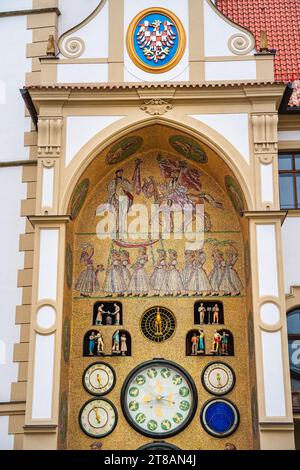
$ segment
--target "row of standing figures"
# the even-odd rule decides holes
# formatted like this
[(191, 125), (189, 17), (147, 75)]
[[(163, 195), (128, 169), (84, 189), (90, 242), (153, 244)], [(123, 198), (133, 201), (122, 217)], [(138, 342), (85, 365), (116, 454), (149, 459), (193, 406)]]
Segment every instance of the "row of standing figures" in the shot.
[[(185, 250), (185, 266), (180, 270), (178, 264), (178, 254), (176, 250), (157, 249), (157, 260), (150, 277), (146, 269), (149, 260), (146, 247), (138, 248), (138, 255), (135, 263), (131, 265), (129, 251), (112, 249), (110, 261), (106, 269), (101, 265), (95, 267), (93, 262), (94, 248), (90, 251), (84, 250), (81, 255), (81, 261), (87, 267), (80, 273), (75, 286), (75, 290), (79, 291), (82, 296), (89, 296), (96, 292), (102, 291), (106, 297), (119, 296), (146, 296), (150, 295), (159, 296), (201, 295), (206, 296), (210, 295), (215, 296), (221, 295), (230, 296), (240, 295), (243, 286), (235, 267), (238, 257), (237, 251), (231, 246), (226, 252), (226, 259), (222, 251), (215, 249), (212, 254), (213, 268), (209, 275), (204, 268), (206, 261), (206, 253), (202, 250)], [(98, 279), (98, 273), (103, 271), (106, 273), (102, 288)]]
[[(128, 352), (128, 338), (126, 333), (118, 330), (113, 334), (112, 338), (111, 355), (119, 355), (126, 356)], [(88, 355), (93, 356), (95, 355), (100, 356), (105, 354), (105, 345), (103, 336), (101, 332), (96, 332), (92, 331), (89, 335), (88, 348)]]
[[(221, 333), (215, 330), (213, 334), (212, 344), (210, 353), (216, 355), (229, 355), (229, 349), (231, 349), (233, 345), (231, 344), (232, 338), (230, 334), (225, 331)], [(191, 342), (191, 351), (190, 356), (205, 355), (205, 333), (201, 328), (198, 333), (194, 332), (190, 340)]]

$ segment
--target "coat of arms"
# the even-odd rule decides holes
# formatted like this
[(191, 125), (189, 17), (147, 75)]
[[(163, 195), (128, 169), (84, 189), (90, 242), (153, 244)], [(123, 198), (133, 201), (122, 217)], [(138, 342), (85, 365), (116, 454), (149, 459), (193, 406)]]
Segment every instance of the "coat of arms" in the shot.
[(182, 24), (177, 16), (165, 9), (156, 8), (145, 10), (138, 15), (132, 22), (129, 28), (127, 36), (127, 47), (130, 57), (136, 65), (146, 71), (153, 73), (163, 72), (172, 69), (181, 59), (185, 49), (185, 33)]

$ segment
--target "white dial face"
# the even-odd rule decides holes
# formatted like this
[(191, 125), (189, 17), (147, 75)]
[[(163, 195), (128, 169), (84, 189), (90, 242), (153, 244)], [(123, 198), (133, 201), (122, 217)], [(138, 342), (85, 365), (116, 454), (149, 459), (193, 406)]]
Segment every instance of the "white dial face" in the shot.
[(114, 372), (112, 368), (106, 364), (102, 363), (95, 363), (90, 366), (84, 373), (83, 382), (84, 386), (88, 392), (94, 395), (103, 395), (111, 391), (115, 384), (115, 376)]
[(117, 421), (117, 416), (116, 411), (112, 403), (107, 400), (103, 399), (94, 399), (96, 400), (91, 400), (85, 404), (80, 413), (80, 417), (79, 418), (81, 427), (86, 434), (92, 437), (103, 437), (111, 433), (114, 429), (116, 425)]
[(153, 363), (146, 366), (141, 366), (140, 370), (132, 375), (125, 388), (124, 402), (125, 413), (131, 424), (139, 431), (144, 434), (152, 436), (156, 436), (160, 435), (164, 436), (176, 434), (186, 426), (194, 414), (196, 401), (195, 396), (195, 391), (190, 380), (182, 370), (174, 367), (167, 362), (156, 363), (154, 360)]
[(224, 395), (230, 392), (233, 388), (235, 383), (235, 379), (234, 374), (231, 368), (225, 364), (221, 363), (212, 363), (207, 366), (203, 373), (203, 383), (206, 389), (211, 393), (215, 395)]

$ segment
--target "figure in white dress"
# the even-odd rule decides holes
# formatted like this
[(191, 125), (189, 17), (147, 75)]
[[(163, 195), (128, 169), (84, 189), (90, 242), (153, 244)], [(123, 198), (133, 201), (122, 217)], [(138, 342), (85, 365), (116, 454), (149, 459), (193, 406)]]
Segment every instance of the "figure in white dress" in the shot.
[(111, 261), (107, 268), (103, 289), (107, 296), (120, 295), (124, 295), (126, 288), (123, 277), (122, 271), (122, 267), (121, 263), (120, 254), (117, 250), (112, 250), (111, 255)]
[(181, 273), (184, 289), (187, 293), (189, 290), (189, 283), (194, 267), (194, 251), (192, 250), (185, 250), (185, 266), (182, 271), (182, 275)]
[(243, 285), (235, 268), (234, 267), (237, 261), (238, 257), (238, 253), (234, 247), (230, 247), (226, 252), (225, 268), (224, 277), (224, 288), (227, 295), (235, 296), (240, 295), (243, 288)]
[(107, 203), (111, 205), (114, 208), (116, 216), (116, 230), (119, 239), (120, 230), (124, 228), (124, 222), (131, 207), (132, 206), (134, 197), (133, 192), (133, 185), (128, 179), (124, 178), (124, 169), (118, 169), (115, 174), (115, 178), (109, 182), (107, 189), (108, 195), (108, 199)]
[(227, 287), (224, 279), (225, 269), (225, 264), (223, 252), (218, 249), (214, 249), (213, 254), (212, 252), (213, 269), (210, 274), (209, 277), (212, 289), (212, 295), (225, 295), (227, 292)]
[(157, 250), (158, 255), (158, 259), (151, 278), (151, 286), (154, 291), (154, 295), (162, 295), (160, 296), (166, 295), (167, 291), (167, 256), (166, 251), (162, 249)]
[(133, 266), (133, 273), (130, 282), (128, 290), (134, 295), (143, 296), (147, 296), (150, 289), (150, 281), (147, 273), (146, 272), (145, 267), (148, 261), (147, 251), (145, 247), (141, 247), (138, 251), (138, 256), (137, 260)]
[(121, 266), (122, 270), (123, 279), (126, 289), (125, 294), (127, 295), (131, 293), (128, 291), (131, 278), (131, 274), (129, 269), (130, 263), (130, 257), (129, 252), (125, 250), (121, 250), (120, 253)]
[(203, 250), (196, 250), (195, 253), (194, 264), (194, 268), (191, 276), (189, 282), (189, 291), (194, 295), (202, 295), (206, 296), (210, 293), (212, 288), (205, 270), (203, 267), (206, 261), (206, 256)]
[(169, 256), (167, 279), (166, 283), (167, 285), (167, 294), (175, 296), (180, 295), (184, 292), (184, 288), (182, 280), (181, 275), (177, 267), (178, 263), (178, 259), (177, 261), (178, 256), (177, 252), (174, 250), (168, 250)]
[(100, 289), (98, 278), (98, 273), (104, 270), (103, 265), (97, 265), (97, 267), (94, 267), (93, 256), (94, 258), (94, 248), (92, 244), (87, 243), (82, 245), (82, 250), (81, 254), (80, 261), (86, 268), (80, 273), (75, 285), (75, 290), (80, 292), (80, 295), (84, 297), (90, 296), (96, 292)]

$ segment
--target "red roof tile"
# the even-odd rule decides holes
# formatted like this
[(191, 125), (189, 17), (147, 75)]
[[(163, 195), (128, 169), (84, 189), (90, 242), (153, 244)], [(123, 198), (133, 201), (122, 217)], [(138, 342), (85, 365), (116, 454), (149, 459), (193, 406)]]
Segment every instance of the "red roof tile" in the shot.
[(216, 0), (216, 5), (221, 12), (234, 22), (249, 29), (255, 36), (258, 50), (261, 31), (267, 31), (269, 49), (276, 49), (275, 66), (275, 76), (276, 80), (287, 82), (291, 82), (296, 81), (294, 93), (290, 104), (294, 106), (300, 106), (300, 0)]

